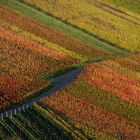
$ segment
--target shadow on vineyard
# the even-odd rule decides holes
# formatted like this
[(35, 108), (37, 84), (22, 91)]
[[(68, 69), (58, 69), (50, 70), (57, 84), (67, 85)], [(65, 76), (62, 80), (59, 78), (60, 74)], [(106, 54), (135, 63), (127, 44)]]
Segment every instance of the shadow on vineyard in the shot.
[(3, 120), (0, 121), (1, 126), (0, 127), (0, 135), (3, 131), (4, 132), (1, 136), (2, 139), (9, 139), (13, 138), (18, 139), (33, 139), (31, 140), (37, 139), (48, 140), (46, 139), (67, 140), (71, 140), (72, 138), (72, 137), (68, 132), (62, 131), (62, 129), (57, 125), (56, 124), (55, 120), (51, 120), (47, 114), (44, 115), (46, 115), (45, 117), (43, 116), (41, 111), (36, 108), (32, 107), (34, 108), (28, 110), (28, 111), (22, 113), (18, 113), (16, 116), (7, 118)]

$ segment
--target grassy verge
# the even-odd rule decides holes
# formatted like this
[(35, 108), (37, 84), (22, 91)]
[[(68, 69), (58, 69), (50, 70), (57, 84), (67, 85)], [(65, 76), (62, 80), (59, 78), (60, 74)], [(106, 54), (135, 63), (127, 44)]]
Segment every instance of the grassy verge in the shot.
[(98, 37), (84, 30), (67, 23), (62, 22), (64, 21), (59, 20), (51, 15), (50, 15), (46, 13), (41, 12), (31, 7), (20, 2), (16, 0), (8, 1), (10, 0), (0, 0), (0, 3), (4, 4), (18, 11), (18, 12), (23, 14), (34, 19), (35, 20), (41, 23), (50, 27), (52, 27), (58, 29), (60, 31), (64, 32), (66, 34), (78, 39), (83, 42), (88, 44), (95, 48), (108, 53), (113, 54), (122, 54), (127, 53), (122, 49), (121, 49), (113, 44)]

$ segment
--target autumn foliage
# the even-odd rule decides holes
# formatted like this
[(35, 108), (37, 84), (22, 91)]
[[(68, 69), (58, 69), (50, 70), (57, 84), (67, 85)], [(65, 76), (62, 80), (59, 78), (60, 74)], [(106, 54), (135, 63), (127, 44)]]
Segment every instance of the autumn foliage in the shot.
[(116, 96), (118, 96), (123, 99), (129, 102), (136, 104), (140, 106), (140, 94), (139, 96), (140, 90), (140, 82), (136, 79), (123, 74), (123, 72), (121, 73), (114, 70), (110, 67), (110, 62), (104, 62), (102, 63), (100, 65), (100, 63), (88, 66), (85, 70), (86, 76), (87, 77), (83, 77), (84, 79), (85, 80), (90, 83), (101, 88), (106, 91), (107, 91), (111, 94), (113, 94)]
[(46, 75), (57, 70), (62, 67), (67, 66), (76, 62), (77, 62), (77, 60), (72, 58), (61, 52), (60, 52), (48, 47), (49, 46), (44, 46), (36, 42), (31, 41), (29, 38), (20, 35), (6, 28), (2, 27), (0, 27), (0, 79), (0, 108), (4, 108), (8, 106), (12, 103), (16, 103), (20, 101), (34, 92), (36, 92), (42, 88), (47, 86), (48, 85), (48, 81), (43, 80), (39, 75), (41, 74)]
[(94, 58), (98, 56), (101, 56), (106, 55), (105, 53), (98, 50), (88, 45), (84, 44), (77, 40), (69, 36), (64, 35), (62, 32), (57, 31), (57, 30), (52, 28), (48, 28), (47, 26), (42, 25), (39, 23), (29, 18), (19, 14), (16, 12), (7, 8), (7, 7), (1, 5), (0, 8), (0, 16), (1, 20), (5, 21), (13, 25), (15, 25), (29, 32), (42, 38), (43, 39), (47, 39), (47, 40), (57, 44), (69, 50), (78, 54), (80, 54), (89, 58)]
[(130, 121), (128, 121), (121, 117), (117, 116), (112, 113), (106, 111), (90, 103), (89, 100), (85, 99), (81, 99), (71, 95), (66, 91), (68, 90), (63, 90), (65, 91), (60, 92), (55, 95), (51, 96), (50, 98), (46, 97), (47, 98), (42, 99), (42, 102), (55, 110), (56, 110), (62, 113), (66, 115), (64, 116), (78, 123), (81, 123), (95, 129), (95, 130), (103, 132), (110, 135), (115, 135), (116, 137), (122, 134), (125, 139), (132, 137), (131, 138), (135, 137), (136, 138), (140, 138), (140, 136), (138, 127), (139, 126), (134, 123)]
[[(73, 83), (67, 88), (49, 98), (47, 97), (41, 100), (43, 104), (44, 104), (62, 113), (62, 117), (65, 113), (65, 117), (73, 120), (78, 123), (81, 123), (98, 131), (100, 131), (106, 134), (112, 135), (116, 137), (120, 137), (124, 139), (140, 139), (139, 130), (139, 120), (140, 114), (139, 109), (140, 103), (139, 105), (140, 97), (139, 95), (140, 91), (139, 70), (137, 69), (139, 65), (139, 55), (133, 55), (129, 57), (120, 57), (109, 60), (103, 62), (95, 63), (87, 65), (81, 73), (77, 78), (75, 82)], [(135, 67), (135, 71), (128, 65), (127, 61), (131, 62)], [(123, 110), (127, 107), (132, 110)], [(123, 111), (122, 113), (119, 111)], [(129, 112), (127, 113), (123, 112)]]

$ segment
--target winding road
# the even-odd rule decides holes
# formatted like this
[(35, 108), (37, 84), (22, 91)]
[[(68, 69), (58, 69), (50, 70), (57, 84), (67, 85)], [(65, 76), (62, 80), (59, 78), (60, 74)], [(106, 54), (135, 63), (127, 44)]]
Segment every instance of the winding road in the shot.
[(8, 111), (6, 111), (0, 114), (0, 120), (1, 120), (10, 116), (13, 116), (20, 112), (25, 111), (30, 108), (32, 108), (33, 103), (38, 101), (40, 99), (46, 96), (49, 96), (53, 94), (62, 89), (68, 85), (72, 82), (73, 82), (73, 81), (80, 72), (81, 72), (82, 68), (77, 68), (79, 69), (73, 70), (71, 71), (62, 75), (52, 79), (51, 81), (54, 83), (56, 83), (56, 86), (51, 89), (48, 91), (44, 93), (43, 93), (39, 96), (27, 102), (22, 105), (18, 106), (15, 108)]

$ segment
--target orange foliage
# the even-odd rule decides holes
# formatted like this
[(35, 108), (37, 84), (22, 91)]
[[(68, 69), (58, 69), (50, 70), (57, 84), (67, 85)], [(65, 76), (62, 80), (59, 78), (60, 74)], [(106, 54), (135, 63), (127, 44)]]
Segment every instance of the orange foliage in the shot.
[(21, 36), (18, 34), (6, 29), (2, 27), (0, 27), (0, 36), (2, 36), (8, 40), (15, 42), (13, 41), (15, 41), (19, 44), (21, 44), (27, 48), (33, 50), (34, 50), (42, 54), (50, 57), (54, 57), (55, 59), (68, 58), (68, 56), (67, 56), (61, 52), (59, 52), (51, 48), (46, 47), (48, 46), (43, 46), (38, 43), (35, 42), (23, 36)]
[(64, 90), (60, 93), (58, 93), (50, 97), (46, 97), (40, 101), (44, 102), (42, 103), (49, 106), (66, 115), (66, 117), (72, 119), (77, 122), (82, 123), (91, 127), (99, 131), (101, 131), (115, 136), (122, 135), (127, 139), (128, 137), (131, 138), (140, 138), (139, 130), (137, 125), (135, 123), (128, 121), (109, 112), (104, 111), (103, 109), (99, 108), (92, 104), (86, 99), (80, 99), (76, 97), (71, 95), (65, 90)]
[(123, 75), (119, 73), (115, 72), (110, 68), (108, 67), (103, 63), (99, 63), (97, 64), (93, 64), (86, 67), (84, 73), (86, 74), (81, 78), (84, 80), (89, 83), (99, 87), (106, 91), (119, 97), (123, 99), (132, 103), (134, 103), (140, 106), (140, 82), (134, 79)]
[[(48, 72), (53, 72), (65, 66), (75, 63), (75, 60), (70, 58), (62, 57), (60, 56), (61, 59), (58, 60), (58, 56), (55, 60), (55, 55), (51, 54), (51, 58), (49, 53), (48, 57), (47, 57), (41, 53), (37, 51), (36, 50), (35, 52), (33, 47), (37, 47), (35, 45), (31, 46), (30, 47), (32, 48), (28, 48), (28, 45), (24, 42), (20, 36), (18, 41), (18, 37), (14, 36), (10, 31), (11, 36), (7, 36), (10, 34), (8, 34), (9, 32), (3, 29), (2, 35), (0, 31), (2, 38), (0, 38), (0, 108), (4, 108), (8, 106), (12, 103), (15, 103), (21, 100), (34, 92), (36, 92), (42, 88), (47, 86), (48, 85), (48, 81), (42, 79), (38, 74), (42, 73), (46, 75), (50, 73)], [(6, 31), (6, 35), (4, 31)], [(14, 38), (15, 40), (11, 39)], [(7, 35), (6, 37), (4, 36)]]
[(0, 17), (3, 21), (7, 21), (7, 22), (15, 25), (23, 29), (36, 35), (46, 39), (59, 45), (62, 46), (67, 49), (76, 53), (83, 55), (87, 57), (94, 58), (98, 56), (102, 56), (105, 55), (104, 53), (95, 49), (94, 48), (82, 43), (81, 42), (63, 34), (64, 33), (58, 32), (58, 31), (51, 28), (49, 28), (46, 26), (44, 26), (35, 21), (30, 19), (31, 18), (25, 17), (19, 14), (14, 11), (11, 10), (4, 6), (0, 5)]
[(134, 55), (133, 55), (129, 57), (119, 58), (119, 57), (116, 59), (114, 59), (118, 62), (120, 63), (118, 64), (122, 64), (121, 65), (135, 71), (140, 71), (140, 54), (136, 54)]

